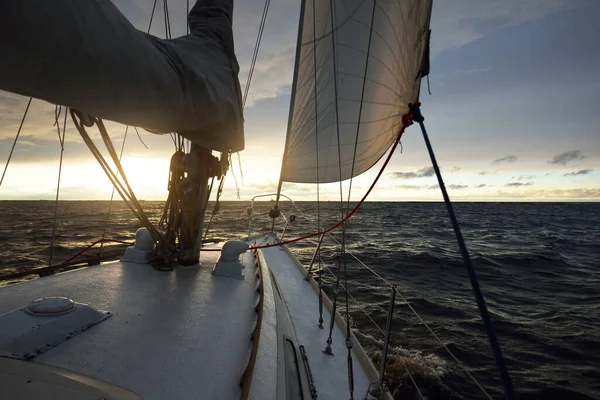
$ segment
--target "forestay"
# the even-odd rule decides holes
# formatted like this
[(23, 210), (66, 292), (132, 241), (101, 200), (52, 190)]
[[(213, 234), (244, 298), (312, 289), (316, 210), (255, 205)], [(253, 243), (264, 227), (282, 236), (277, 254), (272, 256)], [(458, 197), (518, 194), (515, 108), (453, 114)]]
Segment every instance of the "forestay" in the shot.
[(20, 0), (2, 0), (0, 4), (0, 48), (3, 58), (0, 64), (0, 89), (42, 99), (79, 110), (90, 115), (144, 128), (161, 133), (176, 132), (205, 148), (224, 152), (242, 150), (244, 146), (240, 88), (237, 76), (239, 69), (234, 52), (232, 28), (233, 0), (202, 0), (197, 2), (189, 16), (191, 34), (171, 40), (163, 40), (136, 29), (109, 0), (83, 1), (64, 0), (48, 1)]
[(344, 180), (363, 173), (375, 164), (391, 145), (402, 126), (402, 116), (408, 113), (408, 103), (418, 100), (421, 77), (427, 74), (428, 64), (427, 51), (432, 0), (333, 0), (329, 1), (305, 0), (301, 14), (300, 40), (297, 53), (287, 138), (281, 180), (290, 182), (321, 183)]

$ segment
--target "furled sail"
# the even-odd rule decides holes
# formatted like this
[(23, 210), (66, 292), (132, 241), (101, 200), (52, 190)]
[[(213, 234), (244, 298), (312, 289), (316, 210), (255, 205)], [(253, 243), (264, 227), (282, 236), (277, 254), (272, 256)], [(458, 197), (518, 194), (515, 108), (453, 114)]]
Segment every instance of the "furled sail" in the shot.
[(432, 0), (305, 0), (302, 8), (300, 31), (286, 144), (281, 179), (288, 182), (319, 183), (339, 181), (361, 174), (373, 166), (392, 144), (402, 124), (402, 116), (408, 113), (408, 103), (418, 100), (421, 77), (427, 74), (428, 64), (427, 53)]
[(171, 40), (163, 40), (137, 30), (109, 0), (80, 1), (72, 0), (39, 1), (35, 0), (2, 0), (0, 4), (0, 89), (65, 105), (91, 115), (163, 133), (176, 132), (205, 148), (226, 152), (243, 150), (244, 145), (240, 87), (237, 76), (239, 69), (234, 52), (232, 28), (233, 0), (198, 0), (189, 15), (191, 34)]

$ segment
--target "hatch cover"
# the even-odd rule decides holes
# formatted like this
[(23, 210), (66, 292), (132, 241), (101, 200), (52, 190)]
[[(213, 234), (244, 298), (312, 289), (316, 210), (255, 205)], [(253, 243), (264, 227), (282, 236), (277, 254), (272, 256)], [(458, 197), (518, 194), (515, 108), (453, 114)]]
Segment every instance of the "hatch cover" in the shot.
[(110, 317), (112, 313), (105, 311), (97, 310), (85, 304), (75, 302), (67, 297), (45, 297), (31, 302), (28, 306), (0, 315), (0, 355), (13, 358), (24, 359), (30, 359), (54, 347), (94, 325)]

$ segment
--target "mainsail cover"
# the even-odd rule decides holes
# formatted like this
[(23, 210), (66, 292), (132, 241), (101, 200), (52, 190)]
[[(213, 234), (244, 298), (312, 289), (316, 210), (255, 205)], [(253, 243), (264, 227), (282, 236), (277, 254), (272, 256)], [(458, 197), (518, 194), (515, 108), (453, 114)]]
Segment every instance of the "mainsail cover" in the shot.
[(177, 132), (202, 147), (223, 152), (242, 150), (244, 146), (241, 96), (238, 78), (239, 67), (235, 57), (232, 29), (233, 0), (198, 0), (189, 14), (190, 34), (171, 40), (160, 39), (137, 30), (109, 0), (58, 0), (50, 1), (28, 0), (1, 0), (0, 5), (0, 89), (45, 100), (76, 109), (88, 114), (162, 133)]
[(408, 113), (408, 103), (418, 100), (421, 79), (428, 67), (427, 53), (432, 0), (306, 0), (301, 11), (300, 40), (297, 53), (288, 130), (281, 177), (281, 181), (307, 183), (323, 183), (344, 180), (363, 173), (374, 165), (392, 144), (402, 126), (402, 116)]

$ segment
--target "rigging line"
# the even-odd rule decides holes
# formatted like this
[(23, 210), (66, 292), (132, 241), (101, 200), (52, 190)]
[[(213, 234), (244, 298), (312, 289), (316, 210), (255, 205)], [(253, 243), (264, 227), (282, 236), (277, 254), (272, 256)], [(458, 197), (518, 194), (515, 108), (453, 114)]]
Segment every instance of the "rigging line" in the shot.
[[(241, 186), (243, 189), (244, 185), (244, 179), (242, 165), (241, 161), (240, 152), (236, 152), (238, 163), (240, 175), (241, 182)], [(239, 198), (239, 195), (238, 196)]]
[(61, 142), (61, 148), (62, 146), (61, 133), (60, 128), (60, 124), (59, 120), (62, 112), (62, 106), (56, 105), (55, 106), (55, 121), (53, 125), (57, 127), (57, 133), (60, 144)]
[(135, 127), (133, 127), (136, 133), (139, 140), (146, 149), (148, 150), (148, 147), (144, 142), (141, 137), (137, 128), (137, 127), (133, 126)]
[(365, 93), (366, 84), (370, 54), (372, 39), (374, 20), (375, 16), (375, 12), (377, 4), (377, 0), (373, 0), (373, 4), (367, 48), (365, 64), (363, 84), (362, 85), (359, 110), (357, 124), (352, 163), (349, 186), (347, 204), (346, 209), (346, 213), (349, 211), (351, 194), (352, 187), (353, 181), (357, 150), (360, 131), (364, 97)]
[[(54, 217), (52, 233), (50, 247), (50, 254), (48, 266), (52, 265), (53, 254), (55, 245), (55, 239), (57, 216), (59, 195), (61, 178), (63, 160), (64, 150), (64, 145), (66, 129), (67, 114), (67, 110), (65, 110), (64, 117), (62, 135), (62, 139), (60, 136), (60, 125), (58, 125), (59, 135), (59, 139), (61, 147), (58, 175), (55, 204), (54, 211)], [(60, 115), (60, 111), (55, 114), (57, 120)]]
[(127, 206), (138, 219), (148, 230), (153, 239), (161, 245), (168, 246), (164, 242), (164, 238), (149, 221), (127, 182), (126, 177), (122, 169), (115, 151), (109, 138), (101, 119), (93, 119), (99, 130), (107, 148), (121, 175), (125, 183), (118, 180), (113, 170), (111, 169), (101, 153), (89, 136), (83, 125), (78, 122), (75, 112), (71, 109), (70, 111), (73, 122), (88, 147), (100, 165), (111, 182), (116, 188), (119, 194), (125, 201)]
[(190, 11), (189, 6), (189, 0), (186, 0), (186, 34), (188, 34), (190, 33), (189, 28), (189, 15)]
[(229, 153), (228, 158), (229, 165), (231, 168), (231, 173), (234, 179), (235, 186), (236, 190), (237, 199), (240, 200), (240, 188), (237, 177), (233, 169), (232, 155), (233, 154)]
[[(364, 309), (360, 309), (363, 313), (371, 322), (384, 337), (385, 333), (381, 328), (373, 319)], [(336, 278), (336, 274), (328, 267), (324, 267), (323, 269), (328, 271), (333, 278), (334, 279)], [(356, 305), (360, 306), (361, 303), (353, 296), (349, 294), (351, 298), (354, 302)], [(342, 287), (345, 289), (343, 286)]]
[(331, 344), (331, 338), (335, 316), (339, 289), (341, 271), (343, 268), (345, 288), (346, 330), (347, 365), (350, 399), (354, 399), (354, 385), (352, 359), (352, 347), (350, 326), (347, 275), (347, 265), (345, 257), (346, 233), (346, 226), (343, 197), (342, 172), (341, 147), (340, 136), (339, 115), (337, 71), (337, 60), (336, 56), (337, 44), (337, 36), (334, 31), (335, 26), (334, 21), (337, 19), (334, 1), (330, 0), (331, 13), (332, 45), (333, 74), (334, 82), (335, 113), (337, 140), (338, 160), (340, 199), (340, 209), (342, 221), (342, 243), (340, 247), (340, 266), (337, 274), (335, 294), (333, 302), (329, 336), (327, 340), (328, 346)]
[(270, 0), (265, 0), (265, 3), (257, 37), (249, 71), (242, 102), (242, 109), (245, 107), (254, 70), (260, 46), (268, 12), (270, 4)]
[[(143, 217), (142, 222), (149, 231), (155, 240), (160, 243), (164, 243), (163, 237), (151, 223), (143, 210), (143, 208), (137, 199), (129, 183), (118, 156), (101, 118), (95, 118), (95, 122), (108, 151), (125, 184), (124, 186), (126, 189), (132, 203), (139, 210), (139, 214)], [(115, 179), (119, 180), (115, 175)]]
[(148, 28), (147, 33), (148, 34), (149, 34), (151, 29), (153, 18), (154, 16), (157, 3), (158, 0), (154, 0), (153, 6), (151, 14)]
[(463, 260), (467, 269), (482, 320), (486, 330), (490, 344), (495, 357), (497, 366), (504, 389), (506, 398), (511, 400), (516, 398), (509, 373), (505, 364), (503, 355), (493, 327), (483, 295), (481, 291), (476, 273), (470, 257), (448, 194), (431, 144), (424, 123), (424, 119), (420, 110), (419, 104), (409, 104), (414, 119), (420, 126), (427, 149), (442, 193), (455, 234)]
[[(107, 214), (105, 220), (103, 232), (102, 236), (102, 240), (104, 240), (106, 235), (107, 227), (109, 220), (111, 212), (112, 203), (114, 198), (115, 191), (115, 187), (113, 186), (110, 200)], [(129, 126), (127, 124), (125, 131), (123, 140), (122, 145), (120, 150), (119, 161), (121, 161), (124, 150), (125, 144), (127, 138), (128, 130)], [(100, 247), (99, 253), (101, 258), (104, 245), (104, 242), (101, 242)], [(117, 172), (117, 179), (119, 175)]]
[[(216, 200), (215, 205), (212, 212), (204, 234), (204, 239), (206, 239), (212, 223), (214, 216), (218, 211), (219, 207), (219, 200), (222, 193), (225, 179), (225, 176), (222, 176), (217, 191)], [(212, 185), (211, 188), (212, 190)]]
[(10, 152), (7, 161), (1, 178), (0, 179), (0, 186), (1, 186), (5, 176), (8, 167), (10, 162), (17, 142), (23, 126), (26, 117), (32, 100), (32, 97), (30, 97), (22, 118), (21, 122), (19, 127), (15, 138)]
[(401, 299), (417, 318), (426, 328), (439, 343), (462, 369), (473, 382), (482, 392), (489, 400), (493, 400), (492, 396), (489, 394), (470, 372), (467, 368), (454, 354), (450, 349), (439, 337), (429, 325), (424, 320), (420, 315), (412, 306), (409, 301), (405, 298), (396, 286), (396, 293), (399, 295)]
[(165, 35), (166, 39), (171, 39), (171, 31), (169, 13), (168, 8), (168, 4), (167, 0), (163, 0), (163, 11), (164, 17), (165, 31)]
[[(374, 270), (352, 253), (348, 252), (356, 261), (387, 285), (391, 287), (396, 287), (395, 290), (402, 300), (404, 302), (417, 318), (426, 328), (438, 342), (448, 353), (480, 390), (485, 394), (487, 398), (491, 400), (492, 398), (488, 393), (468, 370), (467, 368), (454, 354), (435, 333), (432, 328), (428, 325), (417, 311), (413, 308), (408, 299), (406, 299), (397, 287)], [(339, 243), (339, 241), (332, 235), (328, 232), (328, 236), (335, 241)]]
[[(314, 90), (315, 94), (314, 105), (315, 103), (315, 128), (316, 150), (316, 167), (317, 211), (317, 230), (321, 231), (320, 210), (320, 189), (319, 148), (319, 142), (318, 117), (317, 119), (318, 111), (318, 95), (317, 66), (316, 45), (316, 41), (313, 41)], [(319, 327), (323, 329), (323, 301), (322, 266), (320, 254), (320, 246), (315, 250), (319, 253), (317, 254), (318, 268), (318, 275), (319, 281), (318, 285), (319, 291)], [(316, 36), (316, 0), (313, 0), (313, 40)]]

